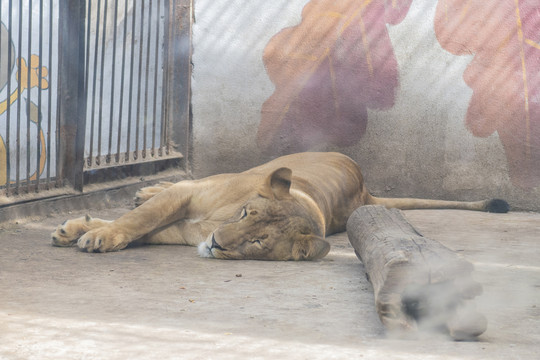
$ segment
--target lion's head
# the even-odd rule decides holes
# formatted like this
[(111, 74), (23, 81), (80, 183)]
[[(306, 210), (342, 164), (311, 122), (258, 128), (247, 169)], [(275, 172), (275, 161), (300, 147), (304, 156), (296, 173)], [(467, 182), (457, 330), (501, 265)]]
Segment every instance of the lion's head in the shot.
[(257, 195), (245, 203), (232, 218), (226, 221), (210, 234), (207, 240), (199, 245), (199, 252), (201, 256), (223, 259), (284, 260), (313, 260), (323, 258), (329, 251), (331, 245), (321, 237), (319, 227), (306, 210), (290, 193), (292, 171), (287, 168), (279, 168), (270, 175), (259, 190)]

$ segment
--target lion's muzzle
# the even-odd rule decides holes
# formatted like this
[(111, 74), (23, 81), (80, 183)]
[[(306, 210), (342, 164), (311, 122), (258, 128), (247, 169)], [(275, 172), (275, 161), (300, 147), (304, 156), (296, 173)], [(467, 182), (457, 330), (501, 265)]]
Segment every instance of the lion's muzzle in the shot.
[(212, 234), (211, 237), (211, 248), (209, 249), (216, 249), (221, 251), (225, 251), (226, 249), (219, 245), (216, 241), (214, 234)]
[(214, 236), (212, 232), (208, 237), (206, 241), (202, 242), (198, 245), (198, 250), (199, 256), (206, 258), (212, 258), (214, 257), (211, 250), (212, 248), (212, 244)]

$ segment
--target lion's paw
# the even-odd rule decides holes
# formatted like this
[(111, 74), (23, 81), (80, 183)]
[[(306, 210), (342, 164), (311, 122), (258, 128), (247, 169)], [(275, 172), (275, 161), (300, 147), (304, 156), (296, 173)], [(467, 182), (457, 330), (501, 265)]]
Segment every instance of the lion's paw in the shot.
[(79, 248), (88, 252), (109, 252), (121, 250), (129, 244), (129, 240), (128, 236), (120, 232), (113, 230), (115, 229), (108, 226), (92, 230), (83, 235), (77, 242)]
[(88, 215), (82, 217), (66, 221), (62, 224), (57, 227), (55, 231), (51, 235), (52, 245), (61, 247), (70, 246), (74, 245), (77, 240), (85, 233), (89, 230), (92, 218)]
[(157, 194), (161, 192), (169, 187), (174, 184), (171, 182), (160, 182), (155, 185), (142, 188), (137, 192), (134, 199), (135, 203), (135, 206), (139, 206)]

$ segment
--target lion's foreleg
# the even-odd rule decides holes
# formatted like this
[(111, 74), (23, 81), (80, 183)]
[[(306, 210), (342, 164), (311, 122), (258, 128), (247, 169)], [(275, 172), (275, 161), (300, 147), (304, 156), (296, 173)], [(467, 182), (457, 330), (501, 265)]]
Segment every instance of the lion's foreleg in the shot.
[(161, 228), (157, 229), (146, 235), (141, 239), (143, 244), (156, 244), (179, 245), (197, 246), (206, 240), (209, 234), (210, 234), (223, 222), (219, 221), (203, 221), (181, 220)]
[(163, 228), (186, 217), (189, 211), (189, 206), (191, 198), (192, 190), (191, 182), (180, 182), (158, 193), (140, 206), (122, 216), (116, 220), (105, 226), (88, 232), (78, 240), (78, 245), (81, 249), (85, 249), (90, 252), (104, 252), (120, 250), (124, 248), (130, 243), (141, 238), (157, 229)]

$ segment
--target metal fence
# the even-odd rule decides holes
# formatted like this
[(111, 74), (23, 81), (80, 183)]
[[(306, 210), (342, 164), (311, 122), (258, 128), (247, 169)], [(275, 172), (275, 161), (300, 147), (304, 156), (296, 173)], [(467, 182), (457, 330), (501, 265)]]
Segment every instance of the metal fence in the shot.
[(9, 196), (40, 191), (66, 185), (81, 190), (92, 174), (103, 170), (174, 159), (186, 159), (189, 147), (189, 108), (191, 0), (39, 0), (1, 0), (0, 9), (0, 193)]
[(45, 187), (49, 188), (55, 184), (56, 140), (54, 132), (56, 125), (56, 105), (52, 100), (56, 98), (57, 76), (53, 62), (53, 55), (57, 48), (57, 38), (52, 34), (57, 32), (57, 22), (53, 9), (53, 1), (18, 0), (1, 1), (0, 10), (0, 183), (6, 194), (18, 193), (22, 190), (29, 192)]
[(164, 107), (167, 96), (167, 88), (163, 86), (168, 61), (165, 33), (168, 18), (166, 14), (165, 1), (136, 1), (125, 2), (102, 0), (88, 0), (88, 19), (86, 31), (86, 79), (88, 118), (85, 166), (91, 168), (141, 161), (166, 156), (170, 153), (167, 130), (169, 126)]

